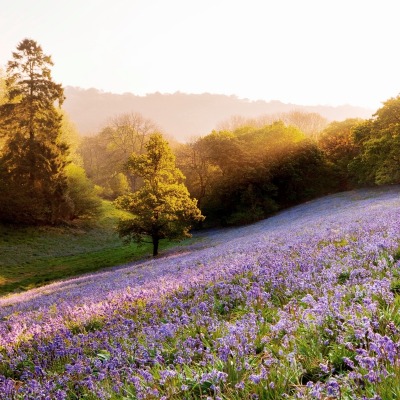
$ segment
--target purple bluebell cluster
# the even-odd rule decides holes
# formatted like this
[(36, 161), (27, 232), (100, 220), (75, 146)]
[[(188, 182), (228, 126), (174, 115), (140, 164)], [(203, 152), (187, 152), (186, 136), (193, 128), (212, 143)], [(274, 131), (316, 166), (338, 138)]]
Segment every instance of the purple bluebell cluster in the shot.
[(331, 196), (296, 207), (254, 225), (231, 230), (209, 233), (203, 237), (204, 248), (186, 252), (60, 282), (23, 293), (0, 298), (0, 399), (301, 399), (400, 399), (400, 364), (399, 360), (400, 320), (400, 187), (378, 190), (361, 190)]

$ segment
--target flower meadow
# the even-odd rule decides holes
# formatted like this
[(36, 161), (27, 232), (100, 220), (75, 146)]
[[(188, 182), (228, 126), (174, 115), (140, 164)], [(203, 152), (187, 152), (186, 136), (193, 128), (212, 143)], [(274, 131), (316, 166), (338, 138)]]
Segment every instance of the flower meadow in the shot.
[(360, 190), (330, 196), (295, 207), (251, 226), (199, 234), (198, 247), (160, 258), (59, 282), (23, 293), (0, 298), (0, 399), (304, 399), (400, 399), (400, 187)]

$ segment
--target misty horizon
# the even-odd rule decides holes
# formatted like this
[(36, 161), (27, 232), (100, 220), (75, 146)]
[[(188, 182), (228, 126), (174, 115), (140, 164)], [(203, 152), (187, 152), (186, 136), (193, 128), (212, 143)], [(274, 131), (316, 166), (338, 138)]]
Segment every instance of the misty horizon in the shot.
[(144, 95), (138, 95), (128, 92), (121, 94), (103, 91), (96, 88), (83, 89), (79, 87), (65, 86), (65, 93), (66, 99), (63, 106), (82, 135), (90, 135), (98, 133), (107, 123), (110, 118), (126, 113), (139, 113), (153, 121), (166, 133), (181, 141), (187, 140), (192, 137), (206, 135), (221, 124), (234, 117), (251, 118), (259, 118), (263, 116), (296, 111), (319, 114), (329, 121), (351, 118), (369, 118), (376, 110), (349, 105), (333, 106), (316, 105), (316, 106), (288, 104), (278, 100), (267, 101), (263, 100), (252, 100), (232, 95), (205, 93), (200, 94), (179, 92), (171, 93), (165, 93), (157, 92)]

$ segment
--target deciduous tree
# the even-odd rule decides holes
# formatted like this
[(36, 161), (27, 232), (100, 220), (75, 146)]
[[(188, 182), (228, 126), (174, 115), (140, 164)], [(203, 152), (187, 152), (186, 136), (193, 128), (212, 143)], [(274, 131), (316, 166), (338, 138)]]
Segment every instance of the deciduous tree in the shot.
[(114, 199), (112, 187), (114, 184), (114, 177), (121, 173), (125, 175), (128, 180), (131, 190), (137, 190), (141, 183), (139, 178), (123, 167), (132, 153), (141, 154), (145, 151), (145, 147), (150, 135), (158, 130), (156, 124), (138, 113), (128, 113), (116, 116), (110, 120), (100, 133), (95, 136), (85, 138), (82, 142), (80, 148), (80, 153), (83, 159), (84, 166), (89, 178), (99, 185), (103, 187), (108, 196)]
[(335, 121), (328, 125), (328, 127), (323, 130), (318, 139), (318, 144), (330, 164), (337, 181), (338, 189), (343, 190), (349, 190), (353, 185), (354, 178), (348, 169), (349, 165), (358, 154), (359, 148), (355, 142), (354, 137), (354, 129), (364, 121), (360, 119), (348, 119), (339, 122)]
[(354, 131), (354, 139), (356, 144), (360, 149), (359, 153), (350, 164), (350, 168), (357, 178), (359, 183), (364, 184), (396, 184), (400, 183), (400, 95), (386, 101), (383, 105), (374, 115), (374, 117), (357, 126)]
[(158, 254), (159, 241), (166, 238), (171, 239), (180, 239), (190, 236), (189, 231), (193, 223), (205, 219), (197, 207), (197, 200), (191, 198), (187, 189), (183, 183), (184, 176), (175, 165), (175, 157), (161, 134), (152, 134), (146, 146), (146, 154), (132, 154), (127, 164), (128, 169), (134, 174), (143, 178), (144, 184), (139, 190), (131, 194), (119, 197), (116, 202), (119, 207), (132, 213), (134, 218), (120, 221), (118, 227), (119, 234), (129, 240), (133, 240), (139, 243), (145, 241), (149, 236), (153, 245), (153, 257)]
[[(5, 78), (5, 74), (2, 68), (0, 68), (0, 107), (6, 100), (6, 89)], [(0, 155), (1, 157), (2, 150), (5, 143), (5, 139), (4, 135), (5, 134), (1, 135), (1, 127), (0, 129)]]
[(281, 120), (261, 127), (249, 125), (239, 127), (233, 131), (215, 131), (184, 147), (178, 154), (182, 170), (186, 175), (190, 193), (201, 196), (201, 210), (207, 217), (207, 225), (229, 225), (249, 223), (262, 219), (279, 209), (322, 194), (331, 189), (331, 177), (322, 153), (314, 141), (310, 139), (297, 127), (285, 125)]

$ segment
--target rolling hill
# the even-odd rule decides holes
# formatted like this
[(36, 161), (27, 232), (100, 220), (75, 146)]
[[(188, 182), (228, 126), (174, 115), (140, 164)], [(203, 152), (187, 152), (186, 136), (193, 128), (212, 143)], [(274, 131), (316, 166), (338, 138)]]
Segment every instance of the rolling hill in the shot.
[(136, 112), (158, 124), (163, 131), (180, 141), (184, 141), (194, 137), (208, 134), (220, 123), (234, 116), (240, 116), (248, 118), (255, 118), (260, 116), (288, 112), (295, 110), (318, 113), (329, 120), (343, 120), (347, 118), (369, 118), (374, 111), (358, 107), (347, 105), (337, 107), (325, 106), (305, 106), (283, 103), (279, 101), (252, 101), (231, 96), (207, 93), (199, 94), (187, 94), (178, 92), (173, 94), (167, 94), (155, 93), (144, 96), (138, 96), (131, 93), (117, 94), (102, 92), (96, 89), (83, 89), (69, 86), (64, 89), (66, 98), (64, 108), (82, 135), (89, 135), (97, 133), (107, 122), (112, 117), (125, 113)]

